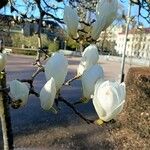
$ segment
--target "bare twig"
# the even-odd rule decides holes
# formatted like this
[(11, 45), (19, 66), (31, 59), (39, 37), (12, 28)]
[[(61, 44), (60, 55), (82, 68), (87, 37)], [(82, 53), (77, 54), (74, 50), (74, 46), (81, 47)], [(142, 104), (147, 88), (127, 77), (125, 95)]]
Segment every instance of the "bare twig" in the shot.
[(70, 85), (70, 83), (77, 79), (78, 79), (82, 76), (80, 75), (76, 75), (78, 76), (75, 76), (67, 81), (67, 82), (63, 84), (65, 85)]
[(33, 83), (35, 78), (39, 73), (44, 72), (44, 67), (38, 67), (37, 69), (32, 75), (30, 79), (20, 79), (22, 80), (17, 79), (21, 82), (25, 82), (29, 84), (30, 85), (30, 89), (29, 94), (33, 94), (38, 97), (39, 97), (39, 94), (36, 92), (35, 92)]
[[(0, 117), (1, 118), (1, 122), (3, 137), (3, 141), (4, 145), (3, 149), (5, 150), (9, 149), (13, 149), (13, 135), (12, 131), (11, 118), (9, 107), (9, 100), (7, 94), (7, 90), (4, 90), (4, 92), (0, 93), (0, 104), (3, 110), (3, 112)], [(7, 89), (6, 84), (6, 74), (4, 69), (3, 71), (3, 75), (1, 79), (0, 80), (0, 84), (2, 89)]]
[(34, 79), (39, 73), (44, 72), (44, 67), (42, 66), (43, 67), (38, 67), (36, 71), (34, 72), (32, 76), (32, 80), (34, 80)]

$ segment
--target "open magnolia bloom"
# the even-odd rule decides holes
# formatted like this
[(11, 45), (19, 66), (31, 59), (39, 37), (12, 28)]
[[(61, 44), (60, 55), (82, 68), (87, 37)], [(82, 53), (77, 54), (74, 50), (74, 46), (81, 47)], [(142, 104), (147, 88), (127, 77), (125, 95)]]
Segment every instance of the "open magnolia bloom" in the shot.
[(86, 98), (88, 100), (92, 97), (90, 96), (94, 94), (95, 85), (98, 80), (98, 79), (102, 79), (104, 78), (104, 74), (103, 69), (99, 64), (95, 64), (97, 65), (94, 65), (90, 68), (86, 70), (83, 74), (81, 78), (83, 91), (83, 98)]
[(81, 61), (80, 63), (77, 70), (77, 75), (82, 75), (85, 70), (96, 64), (97, 64), (97, 63), (99, 59), (99, 55), (97, 47), (95, 44), (93, 44), (89, 45), (89, 46), (85, 48), (84, 53), (83, 51)]
[(91, 34), (92, 38), (96, 40), (97, 39), (98, 39), (100, 34), (102, 30), (104, 30), (113, 22), (117, 15), (118, 5), (118, 0), (99, 0), (98, 4), (97, 2), (96, 11), (96, 21), (93, 25)]
[(3, 70), (5, 67), (7, 59), (7, 55), (2, 53), (0, 53), (0, 72), (3, 71)]
[(14, 80), (9, 83), (10, 87), (10, 96), (11, 96), (13, 101), (19, 101), (20, 99), (21, 103), (20, 101), (20, 106), (24, 106), (27, 102), (28, 100), (29, 90), (28, 86), (24, 83), (21, 82), (17, 80)]
[(47, 82), (43, 87), (40, 92), (40, 97), (41, 107), (45, 110), (50, 110), (52, 108), (56, 94), (56, 89), (55, 82), (54, 78), (51, 78), (51, 79), (47, 81)]
[(65, 80), (65, 78), (67, 74), (68, 68), (67, 69), (68, 65), (68, 62), (64, 55), (61, 53), (57, 52), (53, 54), (52, 57), (49, 58), (45, 65), (45, 73), (46, 79), (47, 81), (51, 79), (51, 77), (53, 77), (55, 81), (56, 87), (56, 91), (58, 91), (62, 86)]
[(64, 9), (64, 18), (63, 16), (64, 21), (67, 26), (67, 30), (69, 35), (72, 37), (76, 37), (77, 33), (78, 26), (79, 20), (76, 10), (70, 7), (71, 6), (66, 6)]
[(122, 111), (125, 100), (126, 91), (125, 89), (125, 85), (124, 83), (118, 84), (120, 83), (108, 81), (102, 82), (102, 80), (98, 80), (95, 86), (95, 89), (94, 93), (93, 102), (95, 109), (100, 119), (107, 122), (114, 118)]

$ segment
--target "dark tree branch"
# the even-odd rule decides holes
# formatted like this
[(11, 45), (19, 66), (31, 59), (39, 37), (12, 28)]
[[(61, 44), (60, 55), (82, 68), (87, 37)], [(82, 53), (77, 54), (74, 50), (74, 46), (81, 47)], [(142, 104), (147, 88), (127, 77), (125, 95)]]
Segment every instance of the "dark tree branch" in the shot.
[(65, 85), (70, 85), (70, 83), (77, 79), (78, 79), (82, 76), (81, 75), (79, 76), (75, 76), (67, 81), (67, 82), (63, 84)]
[(33, 94), (37, 97), (39, 97), (39, 94), (36, 92), (35, 92), (33, 83), (35, 78), (36, 78), (36, 76), (40, 74), (42, 72), (44, 72), (44, 67), (38, 67), (37, 69), (32, 75), (30, 79), (20, 79), (22, 80), (17, 79), (21, 82), (25, 82), (29, 84), (30, 85), (29, 94)]
[(64, 103), (65, 104), (74, 111), (75, 114), (77, 115), (83, 120), (87, 123), (90, 124), (90, 123), (94, 124), (94, 120), (91, 120), (84, 117), (81, 113), (77, 111), (73, 104), (69, 103), (68, 101), (61, 97), (59, 97), (58, 100), (59, 101)]

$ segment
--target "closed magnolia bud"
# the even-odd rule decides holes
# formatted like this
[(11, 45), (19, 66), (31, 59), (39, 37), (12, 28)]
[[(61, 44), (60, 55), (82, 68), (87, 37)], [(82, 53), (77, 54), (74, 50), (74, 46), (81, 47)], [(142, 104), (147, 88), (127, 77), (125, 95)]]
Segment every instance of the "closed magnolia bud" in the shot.
[(56, 89), (55, 82), (54, 78), (51, 78), (51, 79), (47, 81), (47, 82), (41, 90), (40, 93), (40, 97), (41, 107), (45, 110), (50, 110), (52, 108), (56, 94)]
[(0, 53), (0, 72), (3, 71), (3, 70), (5, 67), (7, 59), (7, 55), (2, 53)]
[(55, 53), (50, 57), (46, 63), (44, 69), (45, 67), (45, 74), (47, 82), (52, 77), (53, 77), (55, 81), (56, 87), (57, 92), (62, 86), (65, 80), (65, 78), (67, 74), (68, 68), (67, 69), (68, 65), (68, 62), (66, 58), (62, 53), (57, 52)]
[(21, 82), (17, 80), (14, 80), (9, 83), (10, 87), (10, 94), (12, 98), (13, 101), (17, 101), (20, 100), (21, 101), (20, 106), (24, 106), (27, 102), (28, 100), (29, 90), (28, 86), (24, 83)]
[(68, 34), (73, 37), (76, 37), (77, 33), (78, 26), (79, 20), (77, 13), (78, 12), (69, 6), (66, 6), (64, 9), (64, 18), (63, 16), (64, 20), (64, 21), (67, 27)]
[(82, 86), (83, 93), (83, 97), (89, 100), (94, 93), (95, 85), (98, 80), (98, 79), (102, 79), (104, 78), (104, 74), (103, 69), (99, 64), (95, 64), (97, 65), (94, 65), (90, 68), (86, 70), (83, 74), (81, 78)]
[(89, 46), (85, 48), (84, 53), (83, 51), (81, 61), (80, 63), (77, 70), (77, 75), (82, 75), (84, 71), (97, 63), (99, 59), (99, 56), (97, 46), (94, 44), (93, 44), (89, 45)]
[(113, 119), (122, 111), (125, 100), (126, 91), (125, 89), (125, 85), (124, 83), (118, 84), (120, 83), (114, 82), (106, 81), (102, 83), (101, 79), (100, 81), (98, 80), (96, 84), (93, 99), (93, 103), (96, 111), (100, 119), (107, 122), (107, 121), (111, 121), (109, 120)]
[(98, 39), (100, 34), (102, 30), (104, 30), (113, 22), (117, 15), (118, 5), (118, 0), (99, 0), (98, 4), (97, 2), (96, 11), (96, 21), (93, 25), (92, 31), (91, 35), (94, 40)]
[(102, 31), (104, 27), (105, 23), (104, 16), (99, 17), (97, 14), (96, 18), (96, 22), (93, 24), (92, 28), (91, 37), (95, 40), (99, 38), (100, 34)]

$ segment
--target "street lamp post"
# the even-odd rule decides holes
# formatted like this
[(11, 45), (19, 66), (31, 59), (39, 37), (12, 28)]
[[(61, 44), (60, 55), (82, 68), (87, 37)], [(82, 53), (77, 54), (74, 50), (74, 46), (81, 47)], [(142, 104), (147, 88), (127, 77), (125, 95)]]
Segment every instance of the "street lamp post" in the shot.
[(129, 7), (127, 17), (126, 29), (125, 34), (124, 44), (123, 48), (123, 52), (121, 66), (121, 77), (120, 82), (123, 82), (124, 80), (125, 73), (124, 73), (125, 59), (126, 50), (127, 42), (128, 39), (127, 38), (129, 30), (130, 17), (131, 9), (131, 2), (129, 2)]

